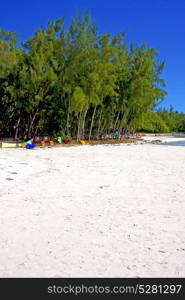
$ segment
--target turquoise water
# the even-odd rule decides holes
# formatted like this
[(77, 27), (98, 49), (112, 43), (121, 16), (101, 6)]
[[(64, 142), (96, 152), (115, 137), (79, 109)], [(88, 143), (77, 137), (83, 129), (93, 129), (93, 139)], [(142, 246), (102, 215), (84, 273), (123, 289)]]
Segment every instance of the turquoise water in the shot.
[(185, 141), (175, 141), (177, 142), (172, 142), (166, 143), (163, 145), (177, 146), (185, 146)]

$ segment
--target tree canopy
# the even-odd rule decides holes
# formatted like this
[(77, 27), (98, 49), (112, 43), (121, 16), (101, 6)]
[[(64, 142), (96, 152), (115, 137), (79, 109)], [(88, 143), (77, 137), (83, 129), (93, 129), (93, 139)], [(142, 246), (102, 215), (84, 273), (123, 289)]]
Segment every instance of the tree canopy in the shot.
[(97, 25), (92, 21), (88, 12), (84, 17), (79, 13), (72, 21), (69, 27), (65, 28), (63, 18), (54, 22), (49, 22), (46, 29), (40, 28), (20, 47), (17, 46), (17, 35), (0, 29), (0, 137), (9, 136), (17, 139), (29, 138), (38, 135), (48, 135), (53, 136), (64, 134), (76, 139), (85, 138), (90, 139), (94, 137), (98, 138), (106, 134), (111, 130), (129, 130), (164, 131), (184, 129), (184, 114), (180, 115), (181, 121), (172, 121), (179, 118), (173, 111), (173, 119), (167, 111), (152, 112), (166, 95), (164, 82), (161, 76), (165, 63), (158, 61), (156, 49), (151, 48), (145, 43), (140, 47), (136, 45), (127, 46), (124, 33), (112, 37), (110, 34), (99, 35)]

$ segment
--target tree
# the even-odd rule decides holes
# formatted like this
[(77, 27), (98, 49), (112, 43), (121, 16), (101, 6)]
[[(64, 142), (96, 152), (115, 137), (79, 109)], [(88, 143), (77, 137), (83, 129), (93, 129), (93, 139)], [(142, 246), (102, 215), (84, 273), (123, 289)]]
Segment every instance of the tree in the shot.
[[(184, 128), (183, 117), (171, 110), (169, 113), (156, 116), (153, 111), (166, 94), (164, 90), (165, 85), (161, 77), (164, 64), (158, 61), (156, 51), (145, 44), (141, 47), (135, 46), (127, 47), (125, 40), (125, 32), (112, 37), (108, 33), (99, 35), (97, 25), (92, 21), (88, 11), (83, 18), (80, 12), (73, 18), (68, 30), (64, 26), (64, 20), (60, 19), (55, 22), (49, 22), (46, 29), (41, 28), (37, 29), (36, 33), (18, 48), (15, 34), (0, 30), (0, 127), (1, 135), (10, 135), (17, 139), (22, 138), (26, 139), (38, 135), (46, 135), (54, 136), (64, 134), (77, 139), (87, 139), (98, 138), (116, 130), (137, 130), (143, 127), (142, 115), (149, 116), (151, 126), (156, 129), (155, 120), (162, 124), (161, 118), (170, 129), (177, 130)], [(177, 121), (179, 116), (182, 121)]]

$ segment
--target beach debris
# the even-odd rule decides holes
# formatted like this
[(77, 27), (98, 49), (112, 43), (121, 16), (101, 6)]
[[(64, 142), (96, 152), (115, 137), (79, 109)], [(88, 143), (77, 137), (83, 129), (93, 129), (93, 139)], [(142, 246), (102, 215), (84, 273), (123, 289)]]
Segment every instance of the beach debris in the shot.
[(34, 139), (32, 139), (26, 142), (16, 142), (18, 143), (10, 142), (3, 142), (0, 144), (1, 148), (23, 148), (32, 149), (36, 147), (36, 144), (34, 143)]
[(160, 253), (165, 253), (167, 252), (163, 250), (159, 250)]
[(150, 142), (153, 144), (157, 144), (162, 143), (162, 140), (154, 140)]
[(54, 146), (54, 141), (50, 140), (48, 143), (49, 146)]
[(28, 149), (33, 149), (37, 146), (34, 144), (27, 144), (26, 147)]
[(8, 143), (2, 142), (1, 145), (2, 148), (16, 148), (17, 146), (17, 144), (15, 143)]
[(65, 139), (62, 141), (66, 144), (68, 144), (70, 142), (69, 139)]
[(80, 140), (80, 142), (79, 140), (80, 144), (85, 145), (89, 145), (90, 143), (89, 142), (84, 140)]
[(110, 185), (102, 185), (104, 186), (99, 186), (99, 188), (104, 189), (102, 188), (110, 187)]
[(26, 148), (26, 142), (23, 142), (22, 144), (22, 148)]
[(62, 144), (62, 137), (57, 137), (57, 142), (60, 144)]

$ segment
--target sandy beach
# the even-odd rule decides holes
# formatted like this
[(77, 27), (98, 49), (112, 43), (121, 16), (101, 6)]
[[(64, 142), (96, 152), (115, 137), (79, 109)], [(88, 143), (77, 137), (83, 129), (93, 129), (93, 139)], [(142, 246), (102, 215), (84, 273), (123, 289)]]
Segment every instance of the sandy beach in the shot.
[(22, 149), (0, 149), (0, 277), (185, 277), (185, 147), (147, 144), (83, 146), (66, 148), (50, 148), (30, 150)]

